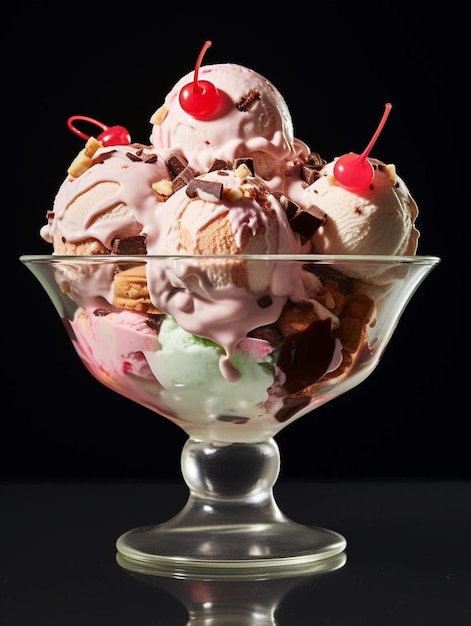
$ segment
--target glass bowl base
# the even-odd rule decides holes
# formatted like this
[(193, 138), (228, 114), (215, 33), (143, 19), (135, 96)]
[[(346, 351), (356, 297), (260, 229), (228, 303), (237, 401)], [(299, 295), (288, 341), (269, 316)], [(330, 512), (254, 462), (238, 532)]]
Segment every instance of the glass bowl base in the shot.
[(207, 525), (195, 527), (175, 525), (171, 522), (158, 525), (138, 528), (127, 532), (118, 538), (116, 545), (119, 554), (124, 557), (123, 563), (130, 562), (130, 567), (141, 565), (156, 574), (180, 577), (195, 577), (206, 574), (214, 578), (220, 577), (241, 578), (255, 574), (259, 576), (293, 573), (309, 573), (321, 570), (333, 557), (344, 552), (347, 543), (342, 535), (324, 528), (304, 526), (288, 520), (263, 523), (229, 524), (219, 525), (209, 521)]

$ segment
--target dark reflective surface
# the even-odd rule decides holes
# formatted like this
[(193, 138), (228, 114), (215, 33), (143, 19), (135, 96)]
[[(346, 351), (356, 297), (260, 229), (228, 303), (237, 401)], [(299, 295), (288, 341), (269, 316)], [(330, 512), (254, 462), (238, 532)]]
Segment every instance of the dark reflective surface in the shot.
[(117, 563), (114, 542), (121, 532), (137, 525), (164, 521), (177, 512), (186, 500), (186, 487), (177, 483), (134, 484), (130, 483), (89, 484), (0, 484), (0, 622), (3, 626), (56, 625), (122, 626), (249, 625), (299, 626), (304, 625), (458, 626), (471, 624), (471, 484), (466, 482), (364, 482), (298, 483), (281, 481), (275, 493), (286, 514), (297, 521), (330, 527), (347, 536), (346, 559), (332, 563), (330, 570), (297, 577), (246, 581), (179, 580), (132, 571)]

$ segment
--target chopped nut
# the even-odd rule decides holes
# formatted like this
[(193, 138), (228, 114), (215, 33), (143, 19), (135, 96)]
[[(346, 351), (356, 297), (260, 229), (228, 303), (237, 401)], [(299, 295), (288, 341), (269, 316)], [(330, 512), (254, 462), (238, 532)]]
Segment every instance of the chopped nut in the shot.
[(92, 159), (96, 151), (104, 145), (101, 142), (90, 136), (85, 146), (79, 153), (72, 162), (67, 171), (70, 176), (77, 178), (93, 164), (93, 160)]
[(174, 193), (173, 189), (172, 182), (166, 179), (162, 179), (152, 184), (152, 188), (156, 194), (158, 202), (164, 202)]
[(163, 105), (158, 109), (156, 110), (150, 119), (151, 124), (160, 126), (162, 124), (168, 113), (168, 109)]
[(75, 158), (72, 162), (67, 171), (70, 176), (77, 178), (93, 164), (92, 158), (86, 156), (83, 149)]
[(236, 167), (234, 171), (237, 176), (242, 179), (252, 176), (252, 174), (249, 168), (245, 163), (242, 163)]
[(389, 164), (387, 165), (386, 165), (381, 168), (383, 172), (387, 175), (391, 183), (391, 187), (395, 185), (397, 181), (396, 169), (394, 164)]
[(258, 194), (257, 193), (257, 189), (255, 188), (251, 185), (241, 185), (240, 189), (243, 197), (248, 198), (256, 198)]
[(93, 137), (89, 137), (89, 138), (86, 143), (84, 150), (85, 155), (88, 157), (92, 158), (97, 150), (103, 146), (102, 142), (101, 142)]
[(241, 198), (243, 196), (242, 191), (238, 186), (237, 188), (225, 189), (224, 192), (224, 197), (230, 202), (235, 202)]
[(242, 158), (236, 158), (233, 163), (233, 169), (236, 170), (242, 165), (246, 165), (250, 172), (251, 173), (247, 175), (254, 176), (255, 174), (254, 163), (253, 158), (249, 157), (246, 157)]

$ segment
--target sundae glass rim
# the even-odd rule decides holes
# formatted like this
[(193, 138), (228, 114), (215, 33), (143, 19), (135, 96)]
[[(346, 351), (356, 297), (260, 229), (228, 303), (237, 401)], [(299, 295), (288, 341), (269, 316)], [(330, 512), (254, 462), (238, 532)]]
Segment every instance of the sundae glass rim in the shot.
[(358, 255), (294, 254), (242, 254), (238, 255), (230, 254), (225, 255), (217, 254), (213, 255), (191, 254), (137, 255), (69, 255), (45, 254), (23, 254), (18, 258), (23, 262), (52, 262), (89, 261), (95, 263), (112, 263), (129, 261), (145, 263), (152, 260), (188, 259), (217, 260), (230, 260), (265, 261), (298, 261), (319, 264), (352, 263), (356, 262), (360, 263), (401, 264), (437, 264), (441, 261), (440, 257), (433, 255), (412, 255), (406, 256), (384, 255)]

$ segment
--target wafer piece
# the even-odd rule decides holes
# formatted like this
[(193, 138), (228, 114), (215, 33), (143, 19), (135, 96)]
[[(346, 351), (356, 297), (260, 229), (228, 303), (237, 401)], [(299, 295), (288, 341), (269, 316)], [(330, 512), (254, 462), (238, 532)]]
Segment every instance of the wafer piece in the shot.
[(138, 265), (117, 273), (114, 277), (114, 291), (112, 301), (112, 305), (134, 310), (142, 313), (153, 314), (158, 314), (162, 313), (159, 309), (155, 307), (151, 301), (147, 285), (146, 272), (146, 265)]

